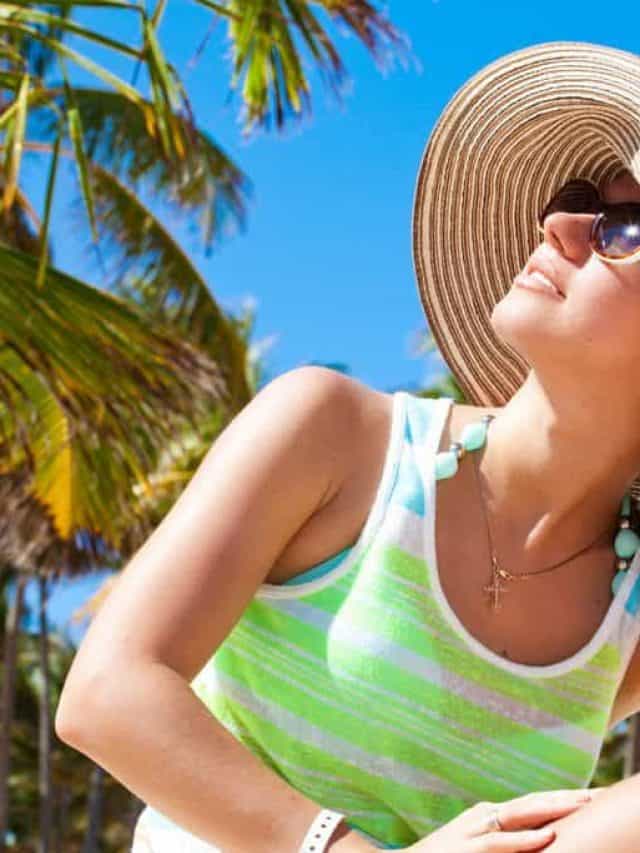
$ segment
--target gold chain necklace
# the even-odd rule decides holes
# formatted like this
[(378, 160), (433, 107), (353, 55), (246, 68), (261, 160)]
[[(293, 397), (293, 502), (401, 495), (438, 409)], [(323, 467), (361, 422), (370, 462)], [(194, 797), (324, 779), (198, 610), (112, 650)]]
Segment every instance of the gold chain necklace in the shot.
[[(506, 591), (506, 581), (517, 580), (525, 580), (537, 575), (549, 572), (567, 563), (589, 549), (609, 535), (608, 530), (601, 534), (594, 541), (567, 558), (546, 568), (537, 571), (518, 574), (513, 574), (499, 565), (494, 549), (486, 509), (485, 500), (478, 470), (479, 462), (474, 461), (474, 470), (481, 498), (481, 502), (490, 546), (492, 567), (492, 580), (490, 584), (483, 587), (483, 591), (493, 600), (493, 610), (500, 610), (500, 604), (499, 597), (502, 591)], [(474, 456), (479, 455), (474, 452)]]

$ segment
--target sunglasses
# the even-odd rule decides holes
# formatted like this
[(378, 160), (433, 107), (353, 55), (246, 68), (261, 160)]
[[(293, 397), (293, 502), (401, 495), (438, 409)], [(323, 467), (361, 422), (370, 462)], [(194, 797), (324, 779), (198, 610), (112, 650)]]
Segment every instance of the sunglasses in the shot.
[(603, 201), (596, 186), (587, 180), (577, 179), (568, 182), (553, 196), (538, 218), (538, 228), (544, 232), (544, 222), (547, 216), (555, 212), (561, 212), (583, 214), (590, 213), (595, 214), (590, 231), (589, 243), (593, 252), (604, 261), (615, 264), (626, 264), (640, 261), (640, 203), (634, 202), (610, 203)]

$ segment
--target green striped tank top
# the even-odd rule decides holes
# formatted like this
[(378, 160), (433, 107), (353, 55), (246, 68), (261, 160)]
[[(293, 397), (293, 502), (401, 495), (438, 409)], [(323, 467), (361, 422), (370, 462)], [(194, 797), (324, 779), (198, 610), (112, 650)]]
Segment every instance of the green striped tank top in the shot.
[[(233, 735), (292, 786), (323, 806), (345, 813), (349, 825), (381, 849), (401, 848), (416, 842), (480, 800), (502, 801), (533, 791), (587, 786), (594, 772), (615, 696), (640, 634), (640, 558), (635, 558), (605, 617), (590, 641), (570, 658), (548, 665), (525, 665), (502, 658), (469, 634), (445, 599), (439, 579), (435, 543), (435, 459), (452, 398), (422, 398), (400, 390), (393, 395), (393, 419), (381, 478), (368, 518), (355, 544), (283, 585), (262, 584), (230, 634), (192, 682), (194, 692)], [(147, 806), (139, 818), (139, 835), (154, 839), (153, 853), (164, 851), (216, 851)]]

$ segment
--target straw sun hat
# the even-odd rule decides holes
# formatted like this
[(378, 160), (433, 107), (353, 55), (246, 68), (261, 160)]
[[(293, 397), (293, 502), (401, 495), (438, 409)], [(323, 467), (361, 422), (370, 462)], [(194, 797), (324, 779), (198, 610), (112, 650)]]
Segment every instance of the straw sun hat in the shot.
[[(640, 184), (640, 57), (625, 51), (582, 42), (550, 42), (513, 52), (484, 67), (461, 87), (443, 110), (426, 144), (416, 182), (412, 223), (413, 257), (420, 299), (437, 346), (471, 405), (503, 406), (522, 384), (530, 368), (518, 352), (496, 336), (490, 322), (491, 310), (503, 298), (541, 239), (536, 219), (552, 195), (570, 178), (584, 178), (599, 186), (627, 169)], [(640, 502), (640, 476), (631, 486), (632, 497)]]

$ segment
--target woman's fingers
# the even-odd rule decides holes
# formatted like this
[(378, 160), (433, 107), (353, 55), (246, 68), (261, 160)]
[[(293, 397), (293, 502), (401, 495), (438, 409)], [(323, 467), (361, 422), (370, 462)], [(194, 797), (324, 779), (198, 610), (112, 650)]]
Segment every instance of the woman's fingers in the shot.
[(564, 790), (535, 792), (508, 801), (493, 805), (492, 809), (497, 809), (500, 823), (504, 830), (509, 831), (535, 828), (549, 821), (566, 815), (590, 802), (592, 798), (590, 791), (583, 789), (576, 790)]
[(542, 828), (543, 829), (525, 830), (517, 832), (507, 832), (491, 833), (475, 838), (468, 849), (470, 853), (520, 853), (520, 851), (541, 850), (554, 840), (555, 834), (552, 829)]

